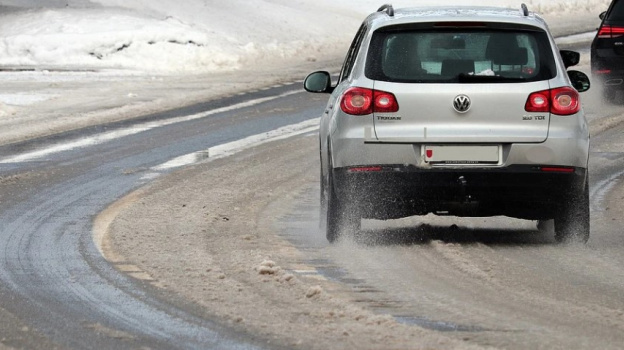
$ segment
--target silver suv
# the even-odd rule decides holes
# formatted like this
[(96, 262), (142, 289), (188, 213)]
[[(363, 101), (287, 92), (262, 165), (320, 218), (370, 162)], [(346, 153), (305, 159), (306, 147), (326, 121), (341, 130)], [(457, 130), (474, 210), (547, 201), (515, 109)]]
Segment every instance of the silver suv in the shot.
[(388, 219), (427, 214), (482, 217), (502, 215), (531, 220), (554, 220), (556, 241), (576, 240), (586, 242), (589, 237), (588, 159), (590, 135), (578, 93), (589, 89), (589, 78), (581, 72), (565, 70), (579, 62), (579, 54), (572, 51), (559, 51), (545, 22), (524, 5), (519, 9), (472, 7), (396, 9), (387, 4), (366, 18), (350, 46), (336, 85), (327, 71), (314, 72), (305, 79), (304, 86), (308, 92), (332, 94), (320, 122), (321, 182), (321, 216), (328, 240), (333, 243), (343, 235), (359, 233), (362, 218)]

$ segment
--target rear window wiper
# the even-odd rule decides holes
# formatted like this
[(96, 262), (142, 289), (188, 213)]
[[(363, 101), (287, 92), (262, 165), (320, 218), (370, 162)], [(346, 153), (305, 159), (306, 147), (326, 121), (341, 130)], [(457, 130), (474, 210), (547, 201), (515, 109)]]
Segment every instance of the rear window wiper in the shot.
[(462, 73), (458, 75), (458, 81), (461, 83), (504, 83), (523, 82), (527, 79), (520, 77), (508, 77), (497, 75), (479, 75)]

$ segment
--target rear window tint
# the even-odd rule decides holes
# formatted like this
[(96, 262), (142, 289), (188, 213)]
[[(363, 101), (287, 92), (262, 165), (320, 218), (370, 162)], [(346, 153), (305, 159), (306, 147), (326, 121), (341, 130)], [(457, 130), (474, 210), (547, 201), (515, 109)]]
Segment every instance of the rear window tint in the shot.
[(624, 21), (624, 1), (615, 1), (611, 10), (608, 15), (608, 20), (613, 21)]
[[(486, 81), (495, 83), (548, 80), (554, 77), (555, 67), (554, 60), (547, 35), (543, 32), (529, 31), (509, 31), (478, 29), (463, 29), (459, 30), (425, 30), (379, 31), (374, 33), (368, 55), (366, 74), (370, 79), (397, 82), (411, 82), (430, 83), (480, 82)], [(480, 77), (484, 79), (466, 79)]]

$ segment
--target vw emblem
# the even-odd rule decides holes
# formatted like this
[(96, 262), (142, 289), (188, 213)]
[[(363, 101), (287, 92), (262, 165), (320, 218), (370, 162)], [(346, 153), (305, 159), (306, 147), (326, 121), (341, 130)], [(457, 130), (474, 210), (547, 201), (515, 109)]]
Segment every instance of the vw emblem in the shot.
[(471, 105), (471, 101), (469, 97), (465, 95), (459, 95), (454, 99), (453, 104), (453, 106), (456, 111), (460, 113), (465, 113), (470, 109)]

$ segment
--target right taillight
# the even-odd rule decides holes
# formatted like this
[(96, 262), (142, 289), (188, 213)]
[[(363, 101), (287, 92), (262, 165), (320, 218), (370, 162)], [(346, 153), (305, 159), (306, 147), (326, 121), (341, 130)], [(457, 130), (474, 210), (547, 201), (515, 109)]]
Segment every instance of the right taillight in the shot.
[(559, 88), (535, 92), (530, 94), (525, 105), (525, 110), (528, 112), (546, 112), (558, 115), (571, 115), (577, 113), (581, 107), (579, 94), (575, 89), (568, 87)]
[(343, 112), (352, 115), (366, 115), (374, 113), (390, 113), (397, 112), (399, 108), (397, 100), (394, 94), (388, 92), (357, 87), (353, 87), (346, 90), (343, 94), (340, 105)]
[(599, 28), (597, 36), (599, 38), (607, 39), (605, 38), (615, 38), (619, 37), (624, 36), (624, 27), (619, 26), (603, 25)]

